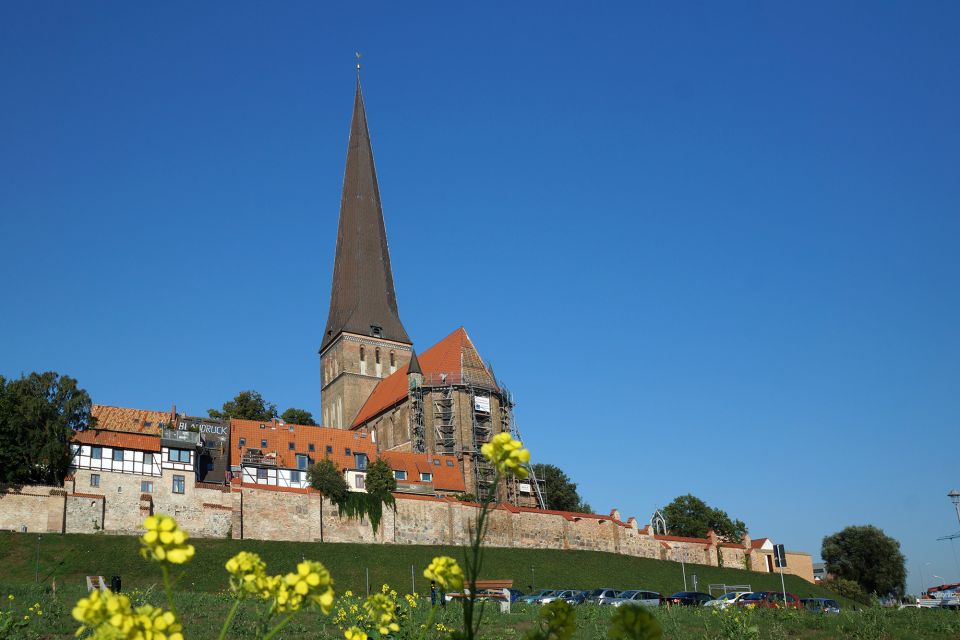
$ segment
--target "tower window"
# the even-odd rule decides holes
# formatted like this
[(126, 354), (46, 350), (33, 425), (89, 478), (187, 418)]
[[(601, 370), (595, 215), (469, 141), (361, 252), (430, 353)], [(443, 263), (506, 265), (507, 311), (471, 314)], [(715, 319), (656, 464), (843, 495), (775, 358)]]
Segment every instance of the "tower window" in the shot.
[(359, 356), (361, 362), (365, 361), (365, 349), (361, 345), (359, 353), (361, 355)]
[(392, 350), (390, 353), (390, 365), (391, 367), (395, 367), (395, 354)]
[(375, 360), (376, 364), (380, 364), (381, 360), (380, 359), (380, 349), (378, 348), (376, 349), (375, 350)]
[(382, 327), (377, 325), (371, 325), (371, 334), (373, 337), (382, 338)]

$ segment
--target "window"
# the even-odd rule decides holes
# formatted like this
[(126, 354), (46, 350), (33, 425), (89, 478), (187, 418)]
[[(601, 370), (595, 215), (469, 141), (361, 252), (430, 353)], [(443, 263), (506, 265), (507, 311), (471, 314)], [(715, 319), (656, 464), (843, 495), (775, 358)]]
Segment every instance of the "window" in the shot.
[(351, 450), (348, 446), (346, 449), (345, 447), (345, 454), (346, 456), (350, 456), (351, 454)]
[(377, 325), (371, 325), (371, 332), (372, 336), (380, 338), (382, 337), (382, 327)]
[(315, 452), (315, 446), (313, 443), (309, 443), (311, 444), (308, 444), (308, 451), (311, 452)]
[(214, 469), (214, 463), (212, 462), (208, 462), (206, 467), (207, 471), (213, 471)]
[(295, 450), (295, 443), (293, 442), (288, 442), (288, 450)]
[(257, 480), (261, 479), (266, 480), (268, 477), (268, 470), (264, 468), (258, 468), (257, 471)]
[(185, 494), (185, 476), (181, 475), (173, 475), (173, 486), (172, 490), (174, 494)]
[(301, 471), (295, 470), (290, 472), (290, 479), (291, 483), (299, 483), (301, 480)]
[(361, 474), (357, 474), (355, 477), (355, 488), (360, 489), (365, 489), (365, 475)]
[(173, 462), (190, 463), (190, 450), (172, 449), (168, 449), (168, 461)]
[(260, 447), (263, 449), (267, 448), (267, 440), (262, 438)]
[(359, 470), (365, 470), (367, 467), (367, 458), (366, 454), (361, 453), (357, 453), (354, 455), (355, 461), (355, 467)]
[(116, 462), (122, 462), (123, 460), (123, 451), (119, 449), (114, 449), (112, 459)]
[(102, 447), (91, 447), (91, 458), (94, 460), (100, 460), (102, 457)]
[(454, 467), (454, 464), (452, 460), (447, 460), (445, 464), (449, 467)]
[(297, 454), (296, 459), (297, 465), (297, 469), (302, 470), (306, 470), (308, 466), (308, 456), (301, 454)]
[(404, 470), (396, 470), (395, 469), (394, 474), (396, 480), (406, 480), (407, 478), (407, 472)]
[(93, 487), (99, 487), (100, 485), (100, 475), (98, 474), (91, 474), (90, 479), (90, 486)]
[(380, 349), (376, 347), (375, 352), (375, 361), (376, 365), (381, 363), (380, 356)]
[(246, 442), (245, 438), (241, 437), (238, 442), (238, 447), (241, 448), (245, 446)]
[(421, 472), (420, 475), (420, 480), (424, 482), (431, 482), (432, 480), (432, 473), (426, 472)]
[(141, 481), (141, 490), (140, 488), (141, 493), (153, 493), (154, 486), (152, 481)]
[(439, 459), (435, 459), (434, 458), (433, 463), (435, 466), (439, 466), (441, 465), (441, 461)]
[(143, 463), (145, 467), (152, 467), (153, 463), (153, 453), (144, 453), (143, 459)]
[(390, 353), (390, 364), (391, 368), (395, 367), (395, 354), (392, 350)]
[(327, 454), (331, 454), (333, 453), (333, 449), (332, 445), (327, 445), (325, 449), (325, 450)]
[(360, 361), (361, 363), (365, 362), (365, 351), (364, 347), (360, 347)]

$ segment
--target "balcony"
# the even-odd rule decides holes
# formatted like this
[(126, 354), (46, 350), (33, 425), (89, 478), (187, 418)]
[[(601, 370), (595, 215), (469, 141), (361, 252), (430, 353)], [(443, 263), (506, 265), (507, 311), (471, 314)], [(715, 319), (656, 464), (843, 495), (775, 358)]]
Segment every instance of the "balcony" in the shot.
[(277, 461), (276, 452), (264, 452), (258, 449), (248, 449), (242, 454), (241, 463), (244, 466), (261, 466), (276, 467)]
[(190, 431), (184, 430), (163, 428), (161, 432), (161, 446), (185, 448), (183, 447), (200, 447), (200, 433), (197, 431)]

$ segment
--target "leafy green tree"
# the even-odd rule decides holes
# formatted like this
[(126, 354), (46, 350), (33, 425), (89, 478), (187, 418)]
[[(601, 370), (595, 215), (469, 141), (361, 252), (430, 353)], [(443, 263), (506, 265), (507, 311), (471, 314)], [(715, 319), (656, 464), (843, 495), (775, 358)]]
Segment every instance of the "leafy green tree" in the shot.
[(828, 572), (839, 579), (855, 581), (867, 593), (882, 597), (891, 595), (897, 597), (902, 596), (905, 591), (906, 575), (905, 558), (900, 549), (900, 543), (875, 526), (865, 525), (863, 526), (850, 526), (823, 539), (821, 555), (826, 563)]
[(662, 510), (667, 526), (670, 535), (701, 538), (707, 537), (709, 531), (713, 530), (719, 538), (732, 543), (740, 542), (747, 531), (746, 525), (740, 520), (731, 519), (726, 512), (709, 506), (702, 500), (690, 494), (676, 498)]
[(323, 498), (328, 498), (339, 507), (345, 502), (349, 489), (344, 476), (335, 463), (327, 457), (319, 462), (312, 465), (307, 469), (307, 474), (310, 485), (321, 493), (320, 531), (322, 543), (324, 537), (323, 510)]
[(577, 485), (557, 466), (550, 464), (536, 464), (532, 467), (537, 480), (542, 483), (545, 505), (547, 509), (572, 512), (587, 513), (592, 513), (590, 505), (583, 501), (577, 490)]
[(299, 425), (317, 425), (310, 411), (291, 407), (282, 413), (280, 417), (284, 422)]
[(397, 484), (393, 470), (385, 460), (378, 459), (369, 465), (366, 471), (365, 486), (367, 493), (383, 502), (392, 503), (392, 493), (397, 489)]
[(96, 421), (90, 414), (92, 403), (88, 393), (78, 387), (75, 379), (52, 372), (34, 373), (9, 382), (0, 375), (0, 483), (33, 483), (62, 484), (71, 460), (69, 441), (74, 431), (94, 426)]
[(269, 421), (277, 417), (277, 410), (276, 405), (266, 402), (259, 392), (252, 390), (241, 391), (233, 400), (223, 403), (222, 410), (208, 409), (208, 416), (214, 418), (232, 418), (263, 421)]

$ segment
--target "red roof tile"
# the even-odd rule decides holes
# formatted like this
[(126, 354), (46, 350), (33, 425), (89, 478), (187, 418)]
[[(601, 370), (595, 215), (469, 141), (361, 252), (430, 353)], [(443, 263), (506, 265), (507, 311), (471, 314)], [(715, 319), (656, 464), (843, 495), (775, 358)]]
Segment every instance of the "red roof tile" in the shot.
[(762, 547), (769, 539), (767, 538), (760, 538), (751, 541), (751, 548), (758, 549)]
[(151, 452), (161, 452), (160, 438), (156, 435), (139, 434), (110, 431), (104, 431), (96, 429), (75, 432), (72, 441), (76, 443), (97, 446), (137, 450)]
[[(444, 373), (453, 381), (469, 375), (485, 377), (489, 384), (494, 385), (493, 379), (483, 365), (478, 353), (464, 328), (461, 327), (422, 353), (417, 355), (424, 377), (428, 380), (432, 377), (437, 379)], [(405, 399), (408, 393), (407, 364), (380, 381), (361, 408), (351, 427), (355, 428)], [(468, 367), (471, 371), (465, 372)]]
[(173, 424), (175, 417), (172, 412), (154, 411), (94, 404), (91, 409), (91, 415), (97, 419), (96, 429), (104, 430), (159, 435), (161, 431), (161, 423), (168, 426)]
[[(431, 485), (437, 490), (452, 491), (466, 491), (461, 465), (454, 456), (440, 455), (432, 455), (420, 453), (388, 451), (380, 454), (381, 458), (388, 462), (392, 469), (407, 472), (407, 479), (401, 483)], [(431, 473), (433, 478), (431, 482), (423, 482), (419, 481), (421, 471)], [(447, 462), (452, 462), (454, 466), (449, 466)], [(440, 461), (439, 466), (433, 461)]]
[[(361, 432), (307, 425), (296, 425), (274, 421), (263, 422), (259, 421), (231, 419), (230, 430), (230, 465), (240, 466), (243, 452), (253, 449), (276, 454), (278, 467), (296, 469), (296, 454), (305, 454), (314, 462), (328, 457), (335, 462), (340, 469), (355, 469), (354, 453), (365, 453), (370, 461), (376, 458), (376, 445), (370, 437), (363, 436)], [(241, 447), (239, 442), (242, 437), (246, 443)], [(314, 444), (314, 451), (309, 450), (309, 444)], [(332, 447), (332, 453), (327, 453), (327, 446)], [(349, 447), (350, 455), (345, 454)], [(295, 447), (290, 448), (291, 441)], [(266, 445), (261, 445), (265, 439)]]

